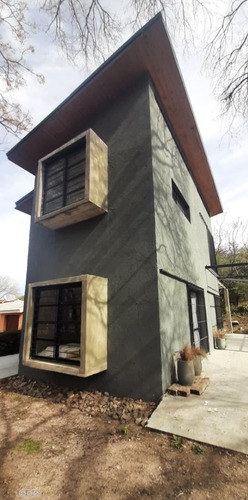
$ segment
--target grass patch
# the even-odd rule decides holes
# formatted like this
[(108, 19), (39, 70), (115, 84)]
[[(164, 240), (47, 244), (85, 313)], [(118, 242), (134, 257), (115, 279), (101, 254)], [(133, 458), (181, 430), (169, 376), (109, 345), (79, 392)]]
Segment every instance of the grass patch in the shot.
[(196, 455), (203, 455), (205, 454), (205, 450), (202, 446), (198, 445), (195, 443), (193, 443), (191, 448), (192, 452)]
[(58, 451), (57, 449), (57, 454), (60, 455), (64, 453), (65, 453), (65, 449), (59, 449)]
[(22, 399), (22, 395), (20, 394), (15, 394), (13, 397), (13, 401), (20, 402)]
[(124, 434), (127, 438), (129, 433), (129, 428), (128, 424), (125, 424), (123, 431)]
[(37, 453), (41, 452), (45, 444), (45, 442), (41, 441), (36, 441), (32, 439), (28, 439), (21, 443), (20, 443), (16, 446), (16, 450), (19, 451), (23, 451), (27, 453), (28, 454)]
[(174, 435), (173, 436), (171, 440), (171, 443), (172, 447), (176, 449), (180, 449), (185, 448), (185, 444), (184, 446), (183, 441), (181, 437)]

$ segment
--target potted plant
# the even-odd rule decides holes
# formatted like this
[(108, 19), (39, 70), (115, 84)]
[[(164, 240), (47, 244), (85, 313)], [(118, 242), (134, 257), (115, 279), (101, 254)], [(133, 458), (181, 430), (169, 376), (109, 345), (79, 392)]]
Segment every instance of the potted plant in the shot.
[(184, 347), (179, 353), (178, 364), (178, 380), (180, 385), (191, 386), (193, 382), (195, 374), (194, 363), (194, 355), (193, 350), (191, 346), (187, 344)]
[(224, 350), (226, 347), (226, 342), (225, 331), (221, 329), (217, 329), (214, 331), (214, 335), (216, 340), (216, 348)]
[(193, 354), (194, 356), (193, 361), (194, 363), (195, 375), (198, 376), (201, 374), (202, 370), (202, 359), (207, 357), (206, 351), (203, 348), (199, 347), (201, 348), (192, 347)]

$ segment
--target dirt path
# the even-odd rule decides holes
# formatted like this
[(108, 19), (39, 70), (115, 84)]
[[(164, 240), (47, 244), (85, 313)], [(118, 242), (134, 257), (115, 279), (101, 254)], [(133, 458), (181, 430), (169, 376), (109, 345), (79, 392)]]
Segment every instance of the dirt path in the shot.
[(2, 381), (0, 385), (1, 409), (1, 426), (0, 435), (1, 443), (0, 499), (40, 498), (46, 500), (96, 500), (181, 499), (201, 500), (248, 499), (248, 457), (244, 455), (190, 442), (147, 430), (142, 426), (155, 405), (129, 400), (119, 400), (108, 395), (67, 392), (21, 379), (14, 377), (8, 381)]

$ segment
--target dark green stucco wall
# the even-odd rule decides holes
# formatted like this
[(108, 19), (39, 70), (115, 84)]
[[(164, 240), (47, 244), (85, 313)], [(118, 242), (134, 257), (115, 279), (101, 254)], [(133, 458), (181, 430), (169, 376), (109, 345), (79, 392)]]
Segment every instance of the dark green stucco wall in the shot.
[(30, 243), (27, 278), (27, 283), (35, 282), (81, 274), (91, 274), (108, 278), (109, 303), (108, 308), (108, 371), (85, 379), (32, 369), (20, 365), (20, 373), (30, 377), (90, 390), (96, 389), (120, 396), (126, 396), (157, 401), (162, 392), (158, 297), (156, 255), (150, 119), (149, 86), (148, 78), (146, 76), (130, 89), (108, 109), (89, 123), (87, 128), (92, 128), (108, 146), (108, 175), (109, 179), (108, 198), (109, 212), (105, 215), (55, 231), (44, 228), (43, 225), (31, 223)]
[[(207, 227), (211, 231), (210, 218), (187, 166), (180, 153), (177, 145), (151, 89), (150, 94), (152, 155), (154, 195), (157, 268), (162, 270), (185, 282), (158, 273), (158, 290), (162, 369), (162, 386), (164, 392), (172, 382), (172, 354), (183, 349), (185, 344), (191, 344), (191, 338), (187, 283), (195, 286), (202, 290), (204, 294), (208, 333), (211, 348), (213, 336), (213, 328), (216, 323), (215, 313), (210, 301), (210, 293), (218, 294), (218, 283), (216, 278), (204, 267), (210, 264)], [(172, 191), (172, 180), (179, 189), (190, 208), (190, 221), (186, 218), (173, 198)]]

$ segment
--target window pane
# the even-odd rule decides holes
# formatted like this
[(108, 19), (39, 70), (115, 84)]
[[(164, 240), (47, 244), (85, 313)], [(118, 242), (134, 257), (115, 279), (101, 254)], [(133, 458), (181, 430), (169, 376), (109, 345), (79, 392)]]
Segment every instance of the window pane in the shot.
[(81, 324), (79, 323), (76, 324), (72, 323), (66, 323), (68, 324), (63, 323), (58, 325), (58, 329), (59, 337), (60, 342), (65, 343), (72, 342), (76, 342), (80, 343)]
[(59, 171), (61, 172), (55, 172), (55, 174), (51, 176), (46, 175), (46, 188), (48, 189), (53, 188), (53, 187), (58, 185), (63, 184), (64, 180), (64, 175), (63, 171)]
[(63, 195), (64, 188), (63, 184), (59, 184), (46, 190), (45, 197), (45, 202), (47, 202), (59, 197), (62, 197)]
[(35, 353), (38, 356), (50, 358), (54, 358), (55, 356), (55, 348), (54, 344), (49, 343), (45, 341), (40, 341), (40, 340), (36, 342)]
[(69, 322), (76, 322), (80, 321), (81, 315), (81, 307), (79, 306), (69, 305), (71, 306), (67, 306), (60, 309), (59, 314), (59, 321), (60, 323)]
[(80, 361), (80, 344), (78, 343), (67, 343), (69, 344), (60, 345), (59, 348), (59, 358), (66, 359), (74, 361)]
[(39, 308), (38, 322), (39, 321), (50, 322), (55, 322), (57, 319), (57, 306), (43, 306)]
[(63, 157), (44, 163), (44, 184), (43, 188), (44, 190), (43, 213), (45, 214), (63, 207), (64, 178), (65, 159)]
[(69, 205), (78, 201), (82, 200), (84, 197), (84, 189), (75, 192), (68, 195), (67, 194), (66, 200), (66, 204)]
[(69, 180), (78, 176), (81, 175), (84, 177), (85, 175), (85, 165), (84, 161), (73, 166), (68, 168), (67, 175), (67, 179)]
[(62, 196), (60, 197), (55, 199), (51, 201), (46, 202), (45, 200), (44, 204), (43, 212), (44, 214), (54, 211), (63, 207), (63, 198)]
[(55, 338), (56, 331), (55, 327), (56, 325), (52, 323), (38, 323), (37, 328), (37, 338), (45, 338), (54, 340)]
[[(54, 176), (63, 174), (64, 167), (65, 163), (64, 157), (56, 159), (54, 159), (54, 158), (49, 161), (44, 163), (45, 167), (46, 177), (47, 180), (52, 178)], [(61, 180), (63, 181), (63, 179), (61, 176)]]
[(76, 146), (73, 150), (68, 150), (67, 157), (67, 161), (68, 167), (72, 167), (72, 166), (80, 163), (83, 164), (85, 160), (85, 144), (84, 144), (80, 143), (82, 144)]
[(82, 284), (79, 282), (71, 284), (46, 287), (37, 289), (35, 295), (35, 307), (33, 325), (33, 336), (32, 341), (31, 356), (57, 360), (64, 360), (64, 363), (79, 364), (79, 352), (81, 337), (81, 312)]
[(45, 305), (49, 304), (52, 305), (57, 303), (58, 297), (58, 289), (56, 288), (51, 288), (47, 289), (40, 289), (40, 299), (39, 301), (40, 305)]
[(43, 202), (42, 213), (47, 214), (83, 199), (85, 194), (85, 165), (86, 143), (84, 139), (66, 149), (57, 155), (44, 162), (43, 167), (44, 176), (43, 193)]
[(63, 304), (81, 304), (81, 283), (79, 283), (78, 286), (65, 287), (61, 288), (60, 299), (60, 303)]
[(190, 223), (190, 209), (188, 204), (180, 191), (172, 179), (172, 195), (176, 203), (185, 216), (189, 221)]
[(209, 350), (207, 325), (205, 308), (204, 295), (203, 291), (199, 290), (196, 291), (190, 290), (190, 297), (189, 295), (190, 300), (191, 320), (191, 340), (193, 344), (197, 347), (201, 346), (208, 352)]
[(73, 180), (68, 181), (67, 186), (67, 195), (76, 191), (82, 191), (80, 192), (84, 193), (84, 175), (83, 177), (82, 175), (77, 177), (72, 179)]

